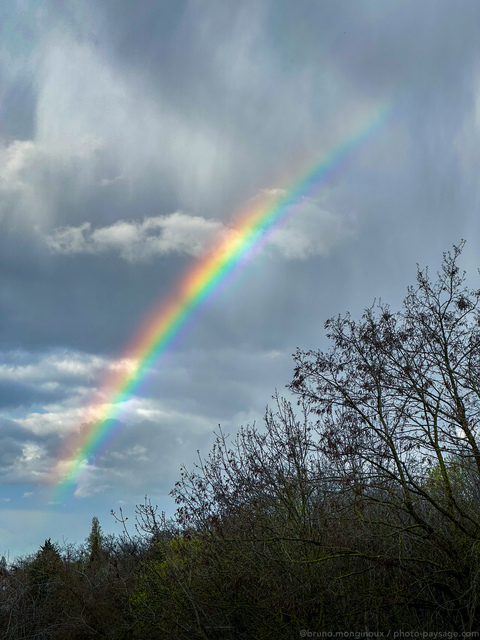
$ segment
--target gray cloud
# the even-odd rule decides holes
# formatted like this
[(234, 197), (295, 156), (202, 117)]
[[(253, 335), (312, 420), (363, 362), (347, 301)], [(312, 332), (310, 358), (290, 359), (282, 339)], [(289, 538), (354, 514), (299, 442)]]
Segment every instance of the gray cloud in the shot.
[(32, 485), (42, 484), (47, 481), (52, 462), (52, 456), (57, 446), (56, 438), (48, 435), (36, 435), (30, 432), (14, 421), (0, 418), (0, 478), (3, 485), (21, 485), (25, 483)]
[[(29, 229), (47, 224), (54, 216), (56, 201), (59, 195), (59, 188), (75, 173), (80, 174), (86, 167), (86, 161), (94, 155), (100, 143), (95, 137), (86, 135), (69, 143), (59, 145), (54, 139), (42, 142), (30, 140), (16, 140), (0, 147), (0, 217), (5, 218), (10, 228)], [(53, 175), (56, 180), (49, 180)]]
[(86, 468), (79, 481), (75, 494), (79, 498), (85, 498), (114, 490), (125, 495), (140, 494), (147, 487), (155, 486), (155, 491), (164, 495), (168, 493), (179, 476), (180, 466), (184, 463), (190, 465), (197, 459), (197, 448), (204, 450), (213, 444), (213, 430), (216, 426), (190, 415), (169, 416), (166, 412), (161, 422), (144, 420), (132, 426), (121, 425), (118, 436), (113, 447), (95, 458)]

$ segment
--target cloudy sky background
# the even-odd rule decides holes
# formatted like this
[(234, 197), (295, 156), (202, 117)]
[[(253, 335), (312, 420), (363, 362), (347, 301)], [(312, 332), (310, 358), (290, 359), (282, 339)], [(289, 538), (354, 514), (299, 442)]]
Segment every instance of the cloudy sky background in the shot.
[[(464, 238), (468, 241), (461, 260), (474, 282), (479, 261), (480, 105), (480, 4), (475, 0), (453, 5), (449, 0), (396, 1), (262, 0), (245, 1), (117, 0), (112, 3), (9, 0), (0, 7), (0, 553), (20, 554), (35, 550), (45, 539), (83, 541), (96, 514), (106, 531), (119, 531), (108, 513), (122, 505), (129, 516), (146, 493), (170, 514), (174, 509), (168, 494), (183, 464), (192, 465), (198, 448), (207, 455), (218, 423), (231, 434), (244, 423), (261, 422), (266, 403), (291, 379), (294, 348), (326, 347), (322, 325), (328, 317), (350, 310), (355, 317), (378, 296), (397, 309), (415, 276), (417, 262), (437, 270), (443, 252)], [(391, 100), (392, 104), (385, 123), (312, 197), (306, 198), (227, 290), (216, 298), (126, 405), (109, 447), (88, 466), (76, 489), (60, 499), (46, 482), (67, 436), (79, 428), (83, 408), (109, 371), (120, 366), (123, 351), (143, 320), (207, 248), (214, 235), (227, 231), (234, 213), (264, 194), (282, 190)]]

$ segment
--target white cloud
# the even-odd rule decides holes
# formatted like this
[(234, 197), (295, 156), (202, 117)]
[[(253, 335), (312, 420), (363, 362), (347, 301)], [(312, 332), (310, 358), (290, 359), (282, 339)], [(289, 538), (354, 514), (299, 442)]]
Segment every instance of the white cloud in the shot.
[(67, 254), (115, 252), (130, 263), (149, 259), (156, 255), (163, 255), (171, 253), (177, 253), (197, 256), (202, 253), (215, 235), (223, 228), (220, 222), (177, 212), (167, 216), (158, 216), (147, 218), (142, 222), (133, 222), (119, 221), (111, 226), (92, 229), (89, 221), (78, 227), (68, 227), (56, 229), (54, 233), (45, 239), (52, 252)]
[(73, 408), (66, 408), (60, 405), (47, 405), (42, 413), (34, 412), (28, 413), (24, 418), (17, 418), (12, 420), (35, 435), (44, 436), (55, 433), (62, 435), (72, 432), (84, 421), (84, 412), (81, 406)]
[[(92, 229), (91, 223), (87, 222), (77, 227), (57, 228), (52, 235), (46, 237), (46, 242), (52, 252), (71, 255), (85, 253), (97, 254), (113, 252), (131, 263), (148, 260), (155, 256), (173, 253), (200, 256), (215, 238), (223, 234), (235, 234), (235, 227), (229, 228), (218, 221), (177, 212), (170, 215), (145, 218), (143, 222), (133, 222), (119, 221), (110, 226)], [(354, 218), (347, 219), (336, 215), (320, 207), (316, 201), (304, 198), (288, 212), (284, 223), (267, 234), (266, 243), (275, 248), (287, 259), (304, 259), (314, 255), (326, 255), (330, 249), (352, 233), (356, 227)], [(262, 195), (273, 201), (286, 193), (280, 189), (262, 190)]]
[(128, 359), (118, 360), (111, 360), (95, 355), (69, 351), (44, 355), (36, 361), (25, 363), (21, 362), (22, 358), (26, 358), (25, 354), (2, 354), (4, 363), (0, 365), (0, 380), (50, 385), (75, 379), (79, 379), (89, 382), (95, 381), (108, 370), (132, 366), (132, 362)]
[[(33, 141), (26, 141), (16, 140), (7, 145), (0, 145), (0, 223), (7, 215), (11, 221), (20, 213), (22, 218), (31, 208), (35, 200), (35, 187), (32, 181), (32, 174), (41, 154), (39, 150)], [(37, 207), (37, 215), (43, 215), (42, 198), (38, 198)]]
[[(53, 215), (57, 193), (65, 176), (79, 171), (79, 163), (84, 169), (101, 145), (100, 139), (86, 134), (72, 139), (65, 144), (59, 144), (54, 140), (15, 140), (7, 144), (0, 144), (0, 221), (7, 216), (11, 225), (24, 225), (25, 221), (41, 226)], [(52, 175), (57, 178), (52, 181)]]
[(79, 253), (92, 252), (87, 242), (87, 238), (86, 237), (89, 232), (91, 226), (88, 222), (78, 227), (68, 227), (57, 229), (53, 235), (46, 238), (48, 245), (53, 252), (72, 254)]
[(26, 141), (16, 140), (7, 145), (3, 145), (0, 149), (0, 183), (2, 191), (17, 191), (26, 189), (26, 184), (24, 180), (24, 174), (33, 161), (38, 150), (32, 141)]
[[(143, 486), (161, 486), (166, 493), (177, 478), (181, 463), (193, 460), (197, 449), (208, 450), (218, 421), (207, 411), (200, 411), (195, 397), (191, 403), (179, 402), (175, 392), (166, 394), (162, 399), (154, 390), (151, 397), (131, 396), (119, 405), (115, 415), (124, 424), (94, 460), (85, 461), (75, 495), (80, 498), (95, 495), (121, 487), (127, 491), (143, 491)], [(95, 389), (108, 371), (133, 366), (129, 360), (110, 361), (83, 354), (66, 352), (49, 355), (31, 364), (25, 361), (29, 354), (6, 355), (11, 362), (16, 356), (18, 365), (1, 366), (0, 372), (5, 380), (12, 376), (15, 380), (38, 385), (62, 380), (64, 395), (58, 401), (44, 404), (41, 410), (22, 411), (21, 415), (10, 416), (9, 421), (22, 428), (14, 436), (18, 443), (3, 472), (4, 481), (13, 483), (28, 482), (36, 486), (49, 484), (57, 472), (68, 469), (70, 460), (59, 461), (59, 452), (67, 450), (72, 436), (82, 430), (82, 426), (94, 419), (96, 412), (106, 416), (110, 396), (106, 394), (103, 404), (93, 406), (89, 404), (95, 397), (102, 403), (102, 397)], [(230, 369), (233, 356), (240, 361), (241, 371), (261, 368), (262, 362), (281, 359), (282, 353), (273, 350), (260, 354), (245, 354), (241, 357), (232, 349), (217, 353), (218, 360), (212, 364), (211, 353), (198, 353), (202, 363), (208, 361), (212, 367), (222, 363)], [(187, 362), (181, 359), (166, 370), (162, 369), (165, 379), (176, 380), (174, 386), (183, 386)], [(226, 422), (221, 422), (228, 429), (236, 429), (240, 424), (254, 421), (255, 415), (251, 411), (243, 414), (236, 413)], [(238, 378), (227, 385), (238, 390)], [(161, 388), (164, 384), (160, 378), (157, 383)], [(42, 369), (41, 365), (44, 360), (48, 364)], [(199, 367), (199, 362), (194, 363), (189, 366)]]
[(322, 208), (315, 200), (304, 198), (298, 204), (293, 206), (291, 212), (287, 214), (286, 221), (269, 236), (268, 244), (278, 250), (286, 259), (305, 259), (317, 255), (327, 255), (331, 249), (356, 232), (357, 224), (356, 218), (336, 215)]
[(125, 180), (125, 176), (121, 175), (118, 175), (113, 178), (105, 178), (101, 179), (100, 184), (100, 186), (105, 187), (116, 183)]
[[(39, 436), (45, 436), (49, 434), (57, 434), (62, 437), (68, 434), (79, 430), (82, 425), (96, 420), (109, 414), (111, 406), (108, 401), (109, 397), (105, 398), (106, 402), (93, 402), (94, 387), (85, 389), (80, 394), (77, 387), (72, 387), (70, 397), (64, 402), (45, 404), (41, 412), (34, 411), (19, 417), (13, 417), (12, 421), (16, 423), (28, 431)], [(195, 424), (198, 431), (207, 430), (212, 426), (209, 421), (188, 412), (184, 412), (168, 409), (159, 401), (152, 399), (133, 396), (127, 400), (116, 405), (115, 415), (122, 420), (127, 420), (130, 425), (138, 424), (145, 420), (154, 421), (160, 424), (167, 423), (171, 425)], [(28, 455), (33, 456), (36, 451), (28, 449)], [(98, 399), (101, 395), (97, 392), (95, 397)]]
[(42, 436), (55, 433), (62, 436), (74, 430), (92, 418), (91, 404), (95, 393), (98, 397), (97, 387), (111, 375), (132, 370), (136, 365), (136, 361), (130, 358), (109, 359), (90, 354), (66, 351), (59, 353), (47, 354), (32, 362), (23, 362), (29, 356), (18, 352), (2, 354), (3, 359), (8, 361), (0, 365), (0, 381), (4, 381), (20, 383), (53, 393), (57, 392), (61, 400), (43, 405), (41, 409), (18, 415), (18, 410), (9, 412), (10, 419), (35, 435)]
[[(48, 482), (52, 461), (45, 446), (31, 442), (23, 442), (21, 453), (9, 467), (4, 469), (2, 474), (3, 478), (6, 483), (19, 484), (27, 483), (36, 485)], [(32, 493), (26, 492), (23, 497), (28, 497)]]

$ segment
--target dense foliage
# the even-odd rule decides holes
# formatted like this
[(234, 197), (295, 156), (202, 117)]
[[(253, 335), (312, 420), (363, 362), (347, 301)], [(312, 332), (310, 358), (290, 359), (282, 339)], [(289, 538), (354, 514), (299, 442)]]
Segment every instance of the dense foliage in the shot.
[(480, 386), (480, 291), (469, 291), (456, 263), (463, 245), (446, 254), (437, 280), (432, 283), (426, 271), (418, 271), (417, 286), (410, 288), (401, 311), (393, 314), (385, 304), (368, 308), (358, 322), (345, 315), (325, 323), (332, 345), (329, 351), (296, 352), (294, 377), (289, 387), (298, 400), (298, 409), (276, 395), (274, 409), (267, 410), (262, 428), (242, 427), (232, 442), (220, 429), (213, 450), (192, 469), (184, 469), (172, 492), (179, 510), (169, 522), (147, 500), (137, 507), (136, 534), (106, 538), (96, 517), (84, 547), (60, 548), (47, 539), (36, 555), (16, 561), (12, 567), (0, 563), (1, 598), (0, 623), (5, 640), (27, 638), (84, 639), (88, 638), (283, 639), (299, 637), (299, 631), (474, 631), (480, 628), (480, 461), (479, 438)]

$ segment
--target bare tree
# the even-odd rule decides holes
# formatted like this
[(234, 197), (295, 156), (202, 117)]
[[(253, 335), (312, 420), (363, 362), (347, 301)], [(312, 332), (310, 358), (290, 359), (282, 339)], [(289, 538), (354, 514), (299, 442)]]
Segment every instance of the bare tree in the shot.
[[(375, 522), (390, 531), (391, 540), (399, 540), (398, 562), (428, 565), (429, 578), (422, 577), (420, 585), (443, 595), (439, 606), (459, 610), (463, 630), (475, 628), (480, 618), (478, 597), (480, 533), (480, 504), (478, 500), (480, 481), (479, 423), (480, 407), (480, 291), (469, 290), (457, 264), (464, 242), (445, 255), (437, 281), (432, 283), (426, 270), (418, 269), (416, 288), (410, 287), (401, 312), (392, 313), (387, 305), (381, 303), (366, 310), (360, 322), (347, 315), (329, 320), (325, 326), (333, 345), (329, 352), (297, 350), (295, 373), (290, 389), (304, 402), (308, 400), (319, 417), (318, 446), (336, 468), (338, 482), (350, 488), (356, 512), (364, 521)], [(416, 557), (421, 543), (422, 557)]]

